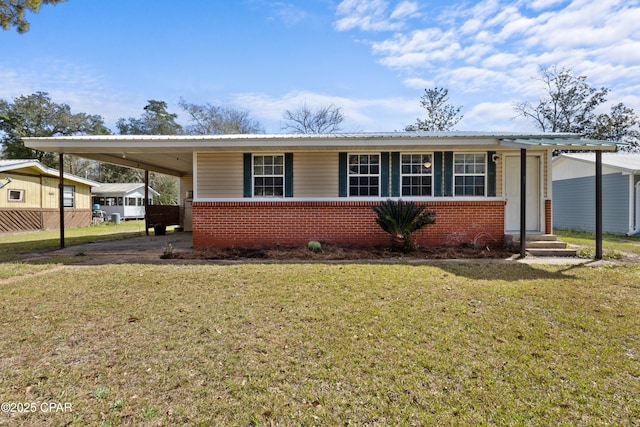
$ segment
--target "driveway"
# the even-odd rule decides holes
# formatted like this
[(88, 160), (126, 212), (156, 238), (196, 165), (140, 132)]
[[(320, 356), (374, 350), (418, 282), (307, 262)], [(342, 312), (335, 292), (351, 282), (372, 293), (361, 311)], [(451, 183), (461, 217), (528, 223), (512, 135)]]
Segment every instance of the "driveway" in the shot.
[(57, 254), (79, 254), (77, 253), (108, 255), (126, 255), (128, 259), (133, 255), (149, 255), (158, 256), (165, 252), (169, 244), (173, 247), (173, 252), (190, 252), (192, 249), (192, 232), (167, 232), (167, 235), (153, 235), (121, 239), (100, 241), (86, 244), (71, 246), (56, 251)]

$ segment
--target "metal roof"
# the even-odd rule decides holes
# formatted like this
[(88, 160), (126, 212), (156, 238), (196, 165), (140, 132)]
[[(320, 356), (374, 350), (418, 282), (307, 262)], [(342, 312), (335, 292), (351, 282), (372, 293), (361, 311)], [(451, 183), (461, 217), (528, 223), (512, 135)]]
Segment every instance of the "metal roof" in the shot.
[[(628, 174), (640, 174), (640, 153), (615, 152), (617, 153), (603, 153), (602, 158), (602, 164), (607, 167), (615, 169)], [(574, 159), (582, 162), (595, 163), (595, 153), (563, 153), (555, 160), (568, 159)]]
[[(144, 183), (105, 183), (100, 185), (99, 189), (94, 191), (94, 195), (118, 194), (120, 195), (132, 192), (140, 188), (144, 189)], [(149, 191), (157, 196), (160, 194), (149, 186)]]
[[(18, 169), (29, 168), (36, 168), (41, 174), (53, 177), (59, 178), (59, 170), (47, 167), (35, 159), (5, 159), (0, 161), (0, 172), (6, 172)], [(78, 182), (93, 187), (97, 187), (101, 185), (97, 182), (68, 173), (64, 173), (64, 179), (66, 180)]]
[(531, 138), (503, 138), (501, 144), (503, 146), (518, 148), (543, 147), (558, 150), (616, 150), (618, 143), (610, 141), (594, 140), (587, 139), (576, 137), (562, 137), (540, 138), (533, 137)]
[(119, 135), (77, 136), (42, 138), (24, 138), (25, 145), (39, 150), (74, 155), (103, 162), (180, 176), (193, 173), (193, 160), (195, 153), (212, 152), (283, 152), (388, 150), (399, 151), (423, 150), (440, 151), (467, 149), (484, 150), (530, 148), (588, 150), (615, 150), (615, 142), (585, 140), (574, 134), (562, 133), (469, 132), (380, 132), (375, 133), (293, 134), (188, 135)]

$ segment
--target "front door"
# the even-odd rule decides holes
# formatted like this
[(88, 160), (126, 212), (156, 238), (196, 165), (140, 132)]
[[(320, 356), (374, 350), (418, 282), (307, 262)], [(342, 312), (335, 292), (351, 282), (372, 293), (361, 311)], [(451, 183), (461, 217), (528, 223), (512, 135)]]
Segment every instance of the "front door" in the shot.
[[(520, 200), (521, 195), (520, 182), (520, 156), (505, 156), (505, 194), (506, 200), (505, 227), (508, 232), (520, 231)], [(527, 156), (526, 205), (526, 231), (540, 231), (541, 196), (540, 173), (540, 164), (541, 160), (540, 156)]]

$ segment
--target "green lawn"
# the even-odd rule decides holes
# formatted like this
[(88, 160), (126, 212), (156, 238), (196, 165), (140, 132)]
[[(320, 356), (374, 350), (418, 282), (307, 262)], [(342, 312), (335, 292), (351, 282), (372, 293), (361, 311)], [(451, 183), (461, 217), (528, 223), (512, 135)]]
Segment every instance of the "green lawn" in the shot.
[[(0, 262), (14, 261), (24, 258), (24, 253), (58, 249), (60, 245), (60, 230), (47, 230), (43, 231), (16, 233), (8, 233), (0, 234), (0, 244), (3, 249), (0, 253)], [(101, 240), (127, 238), (145, 234), (145, 223), (142, 219), (134, 221), (123, 221), (119, 224), (108, 222), (88, 227), (65, 229), (65, 246), (71, 246)]]
[[(571, 425), (640, 425), (640, 266), (548, 266), (517, 264), (441, 263), (432, 265), (282, 264), (193, 265), (185, 264), (126, 264), (91, 266), (54, 263), (23, 266), (42, 270), (17, 273), (0, 280), (0, 402), (36, 402), (36, 413), (0, 413), (0, 425), (48, 426), (69, 425), (202, 425)], [(61, 412), (41, 412), (41, 403), (61, 404)]]
[[(627, 258), (640, 259), (640, 237), (636, 236), (628, 236), (605, 234), (603, 238), (603, 258), (608, 259), (622, 259)], [(595, 233), (555, 230), (555, 234), (562, 240), (579, 248), (579, 255), (588, 258), (593, 258), (595, 254)]]

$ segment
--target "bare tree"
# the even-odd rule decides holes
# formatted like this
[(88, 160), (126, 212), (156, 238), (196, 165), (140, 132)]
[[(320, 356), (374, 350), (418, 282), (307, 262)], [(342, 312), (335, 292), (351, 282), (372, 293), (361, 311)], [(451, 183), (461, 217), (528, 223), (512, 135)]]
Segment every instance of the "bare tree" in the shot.
[(426, 109), (427, 115), (426, 119), (417, 118), (416, 123), (405, 127), (405, 131), (450, 131), (463, 117), (460, 113), (462, 106), (456, 107), (449, 103), (448, 93), (448, 89), (435, 87), (434, 89), (426, 89), (420, 101), (421, 106)]
[(208, 103), (203, 105), (191, 104), (182, 99), (178, 104), (190, 115), (191, 124), (185, 127), (186, 134), (210, 135), (223, 134), (240, 134), (263, 133), (264, 131), (261, 124), (251, 116), (250, 112), (246, 110), (241, 110), (225, 106), (216, 106)]
[(306, 103), (295, 110), (286, 110), (282, 117), (289, 122), (283, 126), (283, 129), (288, 130), (292, 133), (305, 134), (315, 134), (334, 133), (340, 131), (340, 125), (345, 119), (342, 109), (331, 104), (328, 106), (321, 106), (314, 110), (308, 107)]
[(548, 68), (540, 68), (538, 77), (536, 78), (544, 89), (544, 97), (535, 104), (528, 101), (520, 102), (515, 105), (515, 109), (518, 115), (530, 119), (542, 132), (569, 132), (576, 133), (586, 136), (593, 123), (598, 119), (595, 111), (596, 107), (605, 102), (609, 89), (604, 87), (597, 89), (590, 86), (586, 81), (587, 76), (574, 76), (571, 70), (554, 66)]

